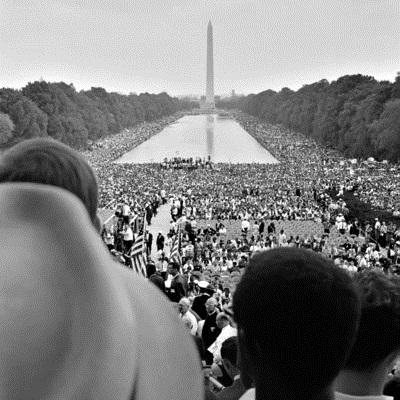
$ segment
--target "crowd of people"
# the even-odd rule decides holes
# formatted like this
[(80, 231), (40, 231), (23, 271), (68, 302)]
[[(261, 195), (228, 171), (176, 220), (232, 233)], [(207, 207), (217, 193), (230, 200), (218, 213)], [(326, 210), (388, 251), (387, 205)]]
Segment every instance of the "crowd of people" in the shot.
[[(171, 206), (171, 219), (177, 220), (178, 211), (197, 228), (210, 227), (211, 238), (200, 237), (200, 242), (212, 242), (217, 243), (219, 253), (228, 253), (230, 247), (244, 247), (247, 258), (252, 251), (284, 245), (311, 248), (333, 258), (344, 267), (352, 271), (369, 266), (376, 266), (387, 269), (391, 266), (396, 270), (397, 260), (400, 255), (400, 229), (393, 222), (375, 219), (362, 221), (349, 217), (349, 210), (343, 198), (344, 191), (352, 191), (358, 198), (374, 207), (384, 208), (396, 216), (400, 204), (396, 194), (398, 166), (372, 161), (347, 160), (335, 151), (324, 148), (298, 134), (278, 126), (270, 126), (244, 114), (236, 113), (231, 115), (250, 134), (264, 146), (279, 160), (280, 164), (213, 164), (213, 168), (182, 168), (191, 161), (181, 158), (181, 167), (179, 160), (167, 160), (168, 169), (157, 164), (117, 164), (112, 161), (136, 143), (129, 137), (137, 136), (144, 140), (157, 132), (172, 119), (167, 119), (159, 123), (141, 126), (132, 132), (115, 136), (112, 141), (99, 142), (96, 148), (85, 154), (99, 177), (100, 207), (128, 207), (133, 216), (141, 216), (145, 212), (150, 223), (159, 206), (168, 202)], [(208, 243), (201, 258), (202, 265), (208, 265), (221, 255)], [(248, 235), (242, 237), (240, 227), (248, 224)], [(123, 236), (121, 228), (114, 233), (116, 239)], [(230, 252), (240, 260), (242, 252)], [(271, 223), (275, 223), (277, 229), (267, 230)], [(228, 263), (236, 261), (228, 255)]]
[[(20, 143), (3, 154), (0, 161), (0, 238), (1, 242), (3, 323), (0, 370), (0, 393), (7, 399), (41, 398), (152, 399), (260, 399), (268, 397), (318, 400), (375, 398), (383, 400), (382, 393), (399, 397), (399, 367), (396, 363), (400, 353), (400, 278), (385, 268), (360, 267), (354, 275), (345, 271), (339, 257), (322, 256), (324, 245), (314, 246), (316, 238), (310, 243), (284, 229), (301, 229), (305, 225), (322, 227), (321, 242), (334, 233), (348, 244), (343, 251), (351, 254), (350, 238), (364, 247), (372, 240), (376, 248), (355, 250), (374, 259), (379, 241), (383, 247), (397, 238), (386, 231), (384, 242), (381, 236), (383, 222), (377, 221), (368, 235), (346, 219), (346, 205), (339, 201), (333, 207), (328, 195), (311, 179), (309, 187), (282, 175), (283, 188), (279, 188), (279, 178), (270, 177), (278, 196), (264, 184), (252, 165), (246, 166), (255, 174), (234, 175), (235, 188), (225, 187), (228, 195), (220, 195), (221, 188), (210, 196), (200, 187), (180, 179), (176, 183), (158, 170), (135, 184), (141, 188), (150, 180), (156, 189), (143, 193), (128, 189), (138, 176), (124, 175), (126, 188), (116, 185), (105, 192), (107, 182), (114, 184), (119, 166), (108, 165), (108, 181), (98, 183), (94, 171), (80, 154), (54, 140), (39, 138)], [(171, 235), (178, 244), (177, 260), (164, 258), (162, 245), (158, 250), (164, 264), (147, 263), (147, 280), (113, 261), (100, 238), (103, 229), (98, 216), (99, 196), (104, 206), (114, 189), (116, 211), (115, 220), (124, 231), (122, 250), (128, 253), (145, 221), (150, 224), (149, 213), (169, 202), (171, 209)], [(239, 224), (239, 238), (229, 239), (225, 224)], [(221, 165), (204, 185), (218, 183), (225, 166)], [(216, 227), (210, 223), (215, 217), (214, 200), (220, 201)], [(221, 218), (228, 209), (225, 200), (234, 208), (230, 218)], [(170, 186), (157, 185), (164, 178)], [(156, 209), (149, 200), (158, 200)]]
[(201, 169), (208, 168), (212, 168), (212, 164), (210, 156), (207, 157), (207, 159), (204, 157), (181, 157), (177, 156), (169, 159), (165, 157), (161, 164), (161, 168), (166, 169), (182, 169), (191, 170), (201, 168)]

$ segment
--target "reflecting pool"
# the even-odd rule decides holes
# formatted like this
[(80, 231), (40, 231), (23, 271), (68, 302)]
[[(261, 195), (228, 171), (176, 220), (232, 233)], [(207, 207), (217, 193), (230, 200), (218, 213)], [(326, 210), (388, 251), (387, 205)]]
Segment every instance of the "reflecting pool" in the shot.
[(235, 121), (231, 119), (210, 114), (202, 115), (190, 115), (181, 118), (145, 142), (122, 156), (115, 162), (124, 163), (144, 163), (161, 162), (166, 158), (181, 157), (186, 158), (195, 157), (207, 158), (209, 155), (214, 163), (277, 163), (278, 161), (251, 136)]

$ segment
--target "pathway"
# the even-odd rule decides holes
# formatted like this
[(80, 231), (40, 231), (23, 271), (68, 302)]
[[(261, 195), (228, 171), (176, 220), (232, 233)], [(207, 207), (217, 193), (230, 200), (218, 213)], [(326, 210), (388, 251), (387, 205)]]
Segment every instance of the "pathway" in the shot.
[[(169, 202), (165, 204), (160, 206), (158, 209), (157, 215), (154, 217), (152, 219), (151, 225), (147, 225), (146, 228), (153, 236), (152, 250), (151, 254), (151, 258), (155, 261), (156, 257), (156, 239), (160, 230), (165, 238), (165, 243), (167, 240), (167, 234), (169, 230), (171, 218), (170, 211), (170, 207)], [(169, 248), (166, 245), (164, 248), (166, 256), (169, 256)]]

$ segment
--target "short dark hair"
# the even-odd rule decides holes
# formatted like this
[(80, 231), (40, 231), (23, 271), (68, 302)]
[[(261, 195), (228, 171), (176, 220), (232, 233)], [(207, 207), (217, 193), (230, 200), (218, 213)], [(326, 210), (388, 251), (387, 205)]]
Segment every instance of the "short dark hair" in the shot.
[(179, 271), (180, 269), (180, 267), (178, 263), (174, 261), (172, 261), (168, 263), (168, 267), (175, 269)]
[(51, 138), (35, 138), (22, 141), (9, 149), (0, 157), (0, 182), (25, 182), (45, 184), (56, 186), (69, 191), (76, 195), (84, 204), (89, 214), (91, 220), (95, 223), (97, 214), (98, 202), (98, 187), (96, 177), (93, 170), (81, 154), (66, 145)]
[[(277, 378), (274, 384), (277, 390), (285, 385), (288, 390), (310, 397), (328, 388), (345, 363), (354, 341), (360, 313), (360, 301), (355, 287), (349, 274), (334, 265), (333, 262), (316, 254), (310, 250), (286, 247), (261, 252), (253, 256), (234, 294), (233, 301), (234, 317), (238, 325), (239, 333), (244, 339), (240, 339), (240, 352), (250, 360), (254, 382), (262, 379), (268, 371), (274, 371)], [(293, 374), (293, 365), (298, 366)], [(244, 341), (246, 350), (241, 349)]]
[(146, 267), (147, 277), (149, 277), (156, 273), (156, 268), (155, 264), (151, 263), (147, 263)]
[(223, 342), (220, 350), (221, 356), (222, 359), (226, 359), (230, 361), (232, 365), (237, 366), (238, 354), (238, 341), (236, 336), (232, 336), (234, 337), (230, 337)]
[(361, 371), (368, 370), (376, 366), (392, 353), (400, 350), (400, 278), (396, 276), (390, 276), (385, 274), (379, 269), (361, 271), (353, 277), (359, 290), (361, 297), (361, 316), (358, 334), (349, 358), (346, 365), (346, 369), (356, 370)]

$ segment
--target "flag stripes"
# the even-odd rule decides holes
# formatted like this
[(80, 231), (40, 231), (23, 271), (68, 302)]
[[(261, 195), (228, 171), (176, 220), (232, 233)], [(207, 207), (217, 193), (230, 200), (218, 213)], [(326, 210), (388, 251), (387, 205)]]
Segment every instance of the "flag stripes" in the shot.
[(146, 226), (145, 225), (145, 219), (144, 217), (143, 227), (142, 231), (137, 237), (130, 250), (129, 256), (131, 260), (132, 268), (140, 275), (147, 277), (146, 268), (146, 260), (144, 252), (145, 250), (145, 230)]
[(170, 261), (178, 263), (181, 267), (181, 261), (180, 248), (181, 242), (180, 244), (181, 238), (181, 229), (179, 225), (178, 227), (178, 231), (176, 235), (175, 236), (172, 246), (171, 245)]
[(132, 246), (129, 256), (131, 260), (132, 267), (138, 274), (143, 276), (146, 277), (146, 261), (143, 253), (144, 243), (144, 234), (139, 234), (141, 235), (138, 235), (133, 245)]

